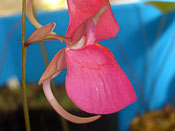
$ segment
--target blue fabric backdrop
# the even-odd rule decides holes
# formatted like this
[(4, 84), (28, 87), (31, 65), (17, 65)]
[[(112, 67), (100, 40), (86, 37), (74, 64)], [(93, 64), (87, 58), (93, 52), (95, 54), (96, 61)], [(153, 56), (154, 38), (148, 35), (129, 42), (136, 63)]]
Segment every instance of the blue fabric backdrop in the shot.
[[(126, 131), (128, 128), (130, 120), (138, 113), (143, 113), (145, 110), (145, 104), (150, 109), (158, 109), (163, 107), (168, 102), (173, 102), (173, 97), (175, 90), (175, 52), (174, 43), (175, 45), (175, 28), (175, 12), (172, 12), (164, 16), (161, 12), (152, 6), (140, 4), (131, 4), (129, 5), (120, 5), (112, 7), (115, 16), (120, 26), (120, 30), (118, 34), (115, 38), (109, 40), (98, 42), (109, 48), (114, 54), (117, 60), (132, 82), (137, 93), (138, 98), (137, 102), (127, 107), (118, 113), (119, 117), (118, 116), (119, 127), (120, 131)], [(1, 60), (5, 47), (7, 46), (7, 52), (5, 56), (5, 61), (4, 66), (0, 61), (0, 85), (5, 84), (10, 77), (17, 76), (21, 81), (21, 26), (19, 26), (21, 15), (9, 17), (0, 18), (0, 58)], [(39, 44), (35, 44), (28, 47), (27, 58), (27, 83), (38, 82), (45, 68)], [(42, 12), (38, 13), (39, 21), (44, 25), (50, 22), (56, 22), (57, 25), (54, 31), (58, 34), (64, 35), (68, 24), (68, 14), (67, 9), (63, 11), (51, 12)], [(57, 51), (58, 51), (66, 45), (56, 41), (51, 42), (45, 42), (46, 47), (49, 57), (50, 61)], [(34, 27), (27, 20), (26, 27), (26, 37), (30, 35), (34, 31)], [(64, 83), (66, 71), (65, 71), (55, 79), (57, 83)], [(154, 93), (150, 93), (150, 89), (154, 89)], [(9, 46), (4, 44), (9, 42)]]

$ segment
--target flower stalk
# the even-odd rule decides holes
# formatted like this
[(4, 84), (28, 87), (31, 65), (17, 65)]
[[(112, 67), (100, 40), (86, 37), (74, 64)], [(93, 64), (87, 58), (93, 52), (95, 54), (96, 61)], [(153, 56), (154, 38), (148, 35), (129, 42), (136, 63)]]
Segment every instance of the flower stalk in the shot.
[(27, 49), (27, 45), (26, 47), (24, 43), (25, 41), (25, 30), (26, 14), (26, 0), (23, 0), (22, 5), (22, 86), (23, 102), (24, 117), (25, 121), (26, 131), (30, 131), (31, 130), (30, 125), (29, 114), (27, 100), (26, 84), (26, 63)]

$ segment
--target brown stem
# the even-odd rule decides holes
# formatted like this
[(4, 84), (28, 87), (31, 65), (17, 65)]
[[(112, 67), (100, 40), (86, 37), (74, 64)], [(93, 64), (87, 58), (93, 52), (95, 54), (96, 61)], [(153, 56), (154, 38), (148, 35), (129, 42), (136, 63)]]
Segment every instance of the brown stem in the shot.
[(30, 125), (29, 114), (27, 100), (26, 85), (26, 62), (27, 48), (24, 43), (25, 39), (25, 30), (26, 14), (26, 0), (23, 0), (22, 7), (22, 86), (23, 102), (24, 118), (25, 119), (26, 131), (30, 131), (31, 130)]

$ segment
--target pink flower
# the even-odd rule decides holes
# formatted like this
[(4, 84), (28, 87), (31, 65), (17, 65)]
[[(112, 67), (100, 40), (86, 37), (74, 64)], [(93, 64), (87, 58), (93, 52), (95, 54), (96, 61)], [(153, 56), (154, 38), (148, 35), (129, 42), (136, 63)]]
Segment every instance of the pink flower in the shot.
[(114, 57), (111, 51), (105, 47), (97, 43), (96, 41), (108, 39), (116, 36), (119, 29), (118, 24), (113, 16), (111, 8), (109, 4), (109, 0), (68, 0), (69, 13), (70, 17), (68, 29), (66, 35), (66, 37), (58, 35), (52, 32), (55, 26), (55, 23), (51, 23), (44, 26), (43, 27), (34, 19), (32, 11), (32, 4), (33, 0), (28, 0), (27, 7), (27, 14), (29, 19), (34, 26), (38, 29), (26, 40), (25, 44), (29, 45), (38, 41), (45, 40), (58, 40), (65, 41), (67, 45), (56, 54), (52, 60), (44, 73), (40, 79), (39, 84), (43, 84), (43, 89), (47, 99), (56, 112), (66, 119), (75, 123), (85, 123), (93, 121), (99, 118), (99, 115), (92, 117), (87, 118), (83, 118), (72, 115), (64, 110), (57, 102), (51, 90), (50, 85), (50, 80), (57, 76), (61, 71), (67, 68), (66, 83), (65, 81), (66, 89), (67, 93), (71, 100), (81, 109), (89, 113), (98, 114), (108, 114), (116, 112), (124, 108), (130, 104), (136, 101), (136, 95), (130, 81), (117, 62)]

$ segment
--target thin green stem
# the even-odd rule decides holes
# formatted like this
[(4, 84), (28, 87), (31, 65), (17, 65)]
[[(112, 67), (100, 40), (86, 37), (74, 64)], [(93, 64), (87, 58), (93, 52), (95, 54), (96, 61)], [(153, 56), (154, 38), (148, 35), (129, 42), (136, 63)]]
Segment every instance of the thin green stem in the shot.
[(30, 131), (31, 130), (30, 125), (29, 114), (27, 100), (26, 85), (26, 60), (27, 52), (27, 48), (24, 43), (25, 41), (25, 30), (26, 14), (26, 0), (23, 0), (22, 7), (22, 86), (23, 102), (24, 118), (25, 119), (26, 131)]

